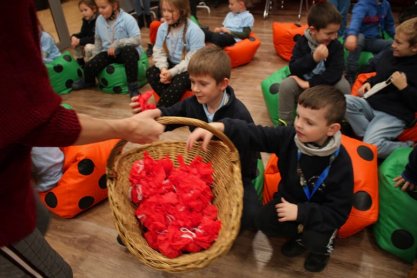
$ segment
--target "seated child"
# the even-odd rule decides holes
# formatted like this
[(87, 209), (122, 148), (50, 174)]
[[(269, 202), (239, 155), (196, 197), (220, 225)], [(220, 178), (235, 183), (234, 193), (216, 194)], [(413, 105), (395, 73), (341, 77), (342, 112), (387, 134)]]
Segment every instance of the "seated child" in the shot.
[[(333, 248), (333, 242), (337, 230), (345, 223), (351, 210), (353, 197), (353, 174), (352, 163), (349, 155), (341, 143), (341, 122), (343, 118), (346, 104), (343, 94), (332, 86), (320, 85), (305, 90), (298, 99), (297, 114), (294, 126), (263, 127), (235, 119), (224, 119), (219, 123), (210, 123), (214, 127), (226, 133), (240, 151), (254, 151), (274, 153), (279, 157), (278, 167), (282, 177), (277, 192), (269, 203), (263, 206), (257, 215), (256, 222), (258, 228), (268, 236), (283, 236), (291, 238), (281, 247), (281, 252), (288, 257), (295, 257), (309, 250), (303, 267), (308, 271), (317, 272), (323, 270), (327, 264)], [(187, 142), (187, 147), (192, 146), (196, 140), (203, 139), (204, 149), (213, 135), (206, 130), (199, 128), (190, 135)]]
[(386, 81), (387, 86), (379, 91), (375, 94), (366, 98), (357, 97), (350, 95), (346, 96), (347, 103), (346, 118), (356, 135), (363, 138), (363, 141), (377, 146), (378, 154), (378, 158), (385, 158), (395, 149), (399, 147), (411, 146), (413, 142), (400, 142), (395, 140), (414, 119), (417, 108), (417, 17), (404, 22), (397, 27), (392, 49), (387, 49), (371, 62), (371, 68), (376, 72), (376, 76), (372, 77), (357, 91), (362, 94), (368, 91), (373, 86), (378, 83)]
[(189, 0), (161, 0), (162, 13), (165, 20), (158, 29), (155, 45), (153, 48), (153, 57), (154, 65), (147, 70), (146, 74), (148, 82), (154, 91), (159, 95), (160, 99), (157, 105), (169, 107), (179, 101), (182, 96), (191, 86), (187, 69), (188, 63), (192, 56), (196, 51), (204, 46), (204, 34), (200, 27), (189, 18)]
[(92, 58), (92, 54), (94, 47), (95, 25), (98, 10), (94, 0), (81, 0), (78, 2), (78, 6), (83, 17), (82, 24), (80, 32), (72, 35), (71, 38), (71, 48), (75, 49), (77, 62), (82, 66), (88, 61)]
[(341, 16), (334, 6), (326, 1), (322, 3), (317, 3), (311, 7), (307, 19), (309, 27), (305, 31), (304, 35), (297, 40), (289, 65), (291, 76), (283, 80), (279, 89), (279, 117), (281, 124), (289, 126), (293, 124), (295, 106), (298, 97), (303, 90), (320, 84), (333, 85), (343, 93), (350, 94), (350, 85), (343, 76), (344, 62), (344, 52), (343, 47), (337, 39), (339, 28), (342, 20)]
[[(231, 70), (231, 64), (228, 55), (218, 47), (213, 46), (200, 49), (193, 56), (190, 61), (188, 68), (194, 96), (177, 103), (170, 107), (161, 107), (157, 109), (145, 111), (141, 113), (152, 113), (155, 117), (164, 116), (178, 116), (194, 118), (207, 122), (217, 121), (227, 117), (240, 119), (249, 123), (253, 123), (253, 119), (244, 104), (238, 99), (237, 99), (233, 90), (229, 85)], [(259, 155), (257, 152), (244, 150), (239, 153), (241, 158), (242, 176), (244, 188), (244, 205), (242, 219), (242, 228), (254, 229), (254, 217), (260, 205), (252, 181), (256, 176), (257, 162)], [(134, 112), (139, 112), (137, 105), (137, 97), (133, 97), (130, 105)], [(172, 130), (179, 126), (167, 126), (167, 130)]]
[(392, 41), (383, 39), (383, 31), (387, 32), (393, 38), (395, 31), (394, 21), (389, 1), (385, 0), (360, 0), (353, 6), (351, 21), (349, 27), (346, 32), (345, 48), (350, 52), (347, 59), (346, 72), (346, 77), (352, 85), (356, 77), (359, 67), (358, 61), (362, 51), (369, 51), (375, 54), (379, 53), (385, 49), (390, 48)]
[(138, 77), (138, 60), (141, 53), (140, 40), (140, 30), (135, 19), (129, 14), (120, 9), (118, 0), (96, 0), (100, 15), (96, 20), (94, 57), (84, 65), (84, 79), (77, 81), (72, 84), (72, 89), (77, 90), (96, 86), (95, 78), (106, 66), (112, 63), (120, 63), (124, 64), (127, 78), (129, 94), (132, 96), (139, 94), (139, 85), (137, 81)]
[(230, 12), (226, 16), (223, 22), (223, 27), (216, 27), (213, 32), (203, 28), (205, 35), (205, 42), (212, 43), (219, 46), (223, 48), (235, 44), (236, 42), (249, 37), (254, 24), (254, 18), (252, 14), (246, 9), (246, 5), (245, 0), (229, 0), (229, 6)]
[(402, 174), (394, 179), (395, 185), (395, 187), (401, 187), (401, 190), (405, 191), (409, 190), (410, 191), (417, 190), (417, 148), (415, 145), (413, 150), (410, 154), (408, 159), (408, 163), (405, 168)]
[(45, 63), (52, 62), (53, 60), (61, 55), (61, 53), (56, 44), (53, 38), (48, 32), (44, 31), (42, 26), (41, 26), (39, 22), (41, 50), (44, 64)]

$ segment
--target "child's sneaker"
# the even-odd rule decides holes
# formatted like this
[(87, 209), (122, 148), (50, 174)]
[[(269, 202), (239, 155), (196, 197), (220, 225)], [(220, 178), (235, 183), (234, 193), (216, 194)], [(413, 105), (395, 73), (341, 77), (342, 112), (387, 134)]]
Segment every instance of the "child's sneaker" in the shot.
[(95, 87), (95, 84), (93, 83), (87, 83), (82, 79), (79, 80), (74, 82), (73, 81), (72, 88), (74, 90), (79, 90), (88, 88)]
[(283, 245), (281, 248), (281, 252), (284, 256), (289, 257), (295, 257), (300, 255), (304, 253), (306, 249), (305, 248), (301, 241), (301, 239), (290, 239), (290, 240), (283, 244)]
[(307, 271), (314, 272), (321, 272), (326, 266), (329, 260), (330, 256), (329, 254), (325, 254), (313, 253), (312, 252), (307, 255), (304, 265), (304, 267)]

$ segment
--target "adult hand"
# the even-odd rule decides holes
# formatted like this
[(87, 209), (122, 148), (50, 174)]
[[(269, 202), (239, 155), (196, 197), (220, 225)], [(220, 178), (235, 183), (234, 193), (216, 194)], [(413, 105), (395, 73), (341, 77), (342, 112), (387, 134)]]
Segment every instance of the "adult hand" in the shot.
[(393, 73), (391, 77), (391, 81), (394, 86), (397, 87), (398, 90), (402, 90), (406, 88), (408, 86), (406, 74), (402, 72), (397, 71)]
[(295, 204), (288, 202), (283, 198), (281, 198), (281, 203), (276, 204), (275, 206), (277, 213), (279, 222), (291, 221), (295, 221), (297, 219), (298, 211), (298, 206)]
[(320, 44), (315, 50), (313, 54), (313, 58), (316, 63), (317, 63), (328, 58), (329, 52), (327, 46), (323, 44)]
[(294, 79), (300, 88), (304, 89), (308, 89), (310, 87), (309, 82), (302, 79), (295, 75), (291, 75), (290, 77)]
[(345, 48), (349, 51), (354, 51), (356, 49), (357, 45), (357, 37), (354, 35), (350, 35), (346, 38), (345, 43)]
[(362, 97), (365, 93), (371, 89), (371, 86), (369, 82), (367, 82), (361, 86), (358, 90), (359, 97), (360, 96)]
[(412, 191), (417, 189), (417, 186), (414, 184), (405, 180), (402, 176), (398, 176), (392, 180), (395, 182), (394, 186), (397, 187), (401, 187), (402, 192), (403, 191), (407, 191), (408, 190)]
[(152, 142), (159, 139), (160, 134), (162, 134), (165, 128), (164, 125), (158, 123), (155, 119), (158, 117), (156, 113), (152, 112), (146, 113), (147, 111), (143, 112), (135, 115), (125, 120), (129, 121), (131, 126), (130, 130), (123, 138), (131, 142), (143, 144)]

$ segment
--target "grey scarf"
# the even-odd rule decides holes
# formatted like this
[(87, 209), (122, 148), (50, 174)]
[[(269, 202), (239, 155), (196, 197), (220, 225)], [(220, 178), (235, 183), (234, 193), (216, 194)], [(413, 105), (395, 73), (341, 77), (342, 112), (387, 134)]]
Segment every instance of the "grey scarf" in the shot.
[(319, 157), (329, 156), (332, 154), (340, 147), (341, 143), (341, 133), (339, 130), (338, 132), (333, 135), (335, 136), (330, 137), (326, 145), (322, 147), (319, 147), (312, 144), (305, 144), (299, 141), (297, 135), (295, 135), (294, 140), (297, 147), (300, 152), (306, 155), (313, 156), (321, 156)]

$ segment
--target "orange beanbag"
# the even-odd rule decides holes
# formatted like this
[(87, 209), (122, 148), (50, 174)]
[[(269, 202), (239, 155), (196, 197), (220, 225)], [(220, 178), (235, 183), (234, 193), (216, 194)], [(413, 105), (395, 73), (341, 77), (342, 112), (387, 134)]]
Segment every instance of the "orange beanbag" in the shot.
[(106, 166), (107, 160), (112, 149), (119, 140), (114, 139), (96, 143), (79, 146), (71, 146), (62, 148), (64, 155), (63, 175), (57, 185), (49, 191), (39, 193), (41, 202), (53, 213), (64, 218), (71, 218), (93, 206), (99, 202), (107, 198), (106, 173)]
[(355, 96), (358, 96), (358, 91), (361, 86), (370, 78), (376, 75), (376, 72), (372, 72), (368, 73), (362, 73), (357, 76), (351, 90), (351, 94)]
[(149, 40), (150, 44), (154, 45), (156, 41), (157, 33), (159, 26), (163, 23), (160, 21), (155, 20), (153, 21), (152, 21), (149, 27)]
[(237, 67), (248, 63), (254, 58), (255, 54), (261, 43), (261, 41), (257, 38), (253, 32), (249, 36), (249, 37), (240, 41), (229, 47), (225, 47), (224, 50), (229, 56), (231, 60), (232, 67)]
[[(186, 91), (181, 98), (180, 101), (182, 101), (190, 97), (194, 96), (194, 93), (191, 91)], [(152, 90), (149, 90), (152, 91), (155, 102), (155, 104), (157, 104), (160, 98), (158, 94), (154, 91)], [(149, 92), (148, 91), (146, 92), (145, 93)]]
[(288, 22), (275, 22), (272, 24), (273, 38), (273, 42), (275, 50), (278, 56), (289, 62), (292, 56), (292, 52), (296, 42), (296, 37), (304, 34), (304, 32), (307, 28), (306, 24), (300, 26), (300, 25), (294, 23)]
[[(377, 162), (376, 147), (372, 145), (342, 135), (342, 143), (351, 158), (352, 162), (354, 177), (354, 193), (353, 206), (350, 214), (345, 224), (339, 230), (338, 235), (343, 238), (353, 235), (366, 227), (376, 222), (379, 210), (378, 195), (378, 181)], [(278, 184), (281, 178), (277, 165), (278, 160), (277, 156), (272, 154), (265, 170), (265, 179), (263, 200), (264, 204), (268, 202), (273, 198), (273, 194), (277, 191)]]

